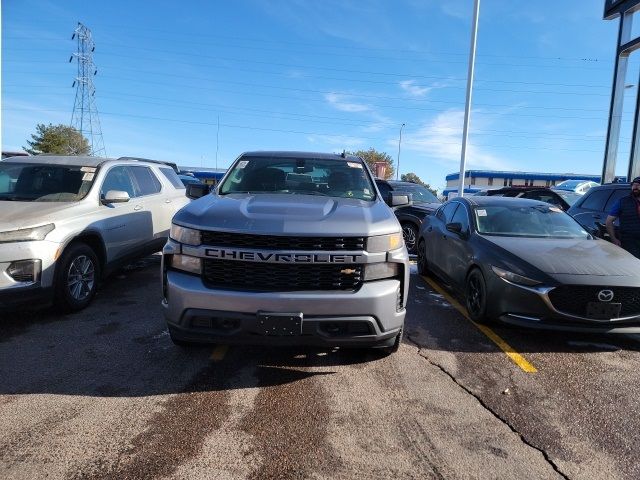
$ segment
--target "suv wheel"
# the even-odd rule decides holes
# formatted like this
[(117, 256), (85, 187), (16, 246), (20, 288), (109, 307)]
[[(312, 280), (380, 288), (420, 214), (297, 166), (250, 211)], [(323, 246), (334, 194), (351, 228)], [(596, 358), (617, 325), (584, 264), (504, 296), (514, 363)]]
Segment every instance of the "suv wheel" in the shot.
[(418, 229), (414, 224), (406, 222), (402, 224), (402, 229), (404, 241), (408, 251), (411, 255), (416, 253), (416, 249), (418, 237)]
[(69, 246), (63, 254), (56, 272), (55, 284), (55, 304), (58, 309), (67, 313), (81, 310), (88, 306), (95, 294), (100, 276), (100, 266), (95, 252), (87, 245), (83, 243), (76, 243)]

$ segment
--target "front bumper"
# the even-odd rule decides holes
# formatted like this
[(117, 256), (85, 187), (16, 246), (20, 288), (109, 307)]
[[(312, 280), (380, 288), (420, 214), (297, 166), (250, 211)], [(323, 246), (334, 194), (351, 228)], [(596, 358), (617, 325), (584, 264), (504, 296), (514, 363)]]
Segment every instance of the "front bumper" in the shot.
[(38, 283), (19, 287), (0, 289), (0, 311), (7, 309), (10, 310), (27, 305), (34, 307), (45, 307), (50, 305), (53, 301), (53, 287), (44, 288)]
[[(403, 326), (406, 310), (396, 311), (398, 296), (403, 286), (399, 279), (391, 279), (367, 282), (356, 292), (330, 291), (282, 292), (248, 292), (206, 288), (199, 277), (175, 271), (166, 271), (165, 298), (163, 305), (165, 316), (174, 336), (186, 341), (207, 343), (211, 342), (283, 345), (375, 346), (395, 337)], [(302, 323), (299, 334), (288, 336), (265, 335), (261, 330), (260, 316), (269, 313), (301, 313)]]
[(640, 333), (640, 315), (618, 319), (604, 320), (597, 320), (573, 315), (557, 310), (550, 301), (548, 295), (550, 288), (540, 289), (516, 285), (490, 274), (488, 282), (488, 292), (494, 292), (493, 298), (489, 298), (489, 316), (505, 323), (520, 327), (560, 331), (590, 333), (606, 333), (619, 334)]

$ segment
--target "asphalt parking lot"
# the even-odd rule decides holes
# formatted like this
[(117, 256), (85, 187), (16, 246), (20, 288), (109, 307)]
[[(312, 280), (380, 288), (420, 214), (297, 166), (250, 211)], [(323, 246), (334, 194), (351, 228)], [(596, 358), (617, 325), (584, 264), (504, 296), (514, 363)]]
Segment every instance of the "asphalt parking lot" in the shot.
[(146, 258), (109, 278), (88, 310), (67, 317), (44, 311), (18, 311), (0, 318), (0, 478), (118, 478), (330, 478), (353, 479), (386, 478), (562, 478), (583, 479), (640, 478), (640, 401), (637, 393), (640, 376), (640, 338), (612, 337), (521, 331), (500, 327), (482, 330), (464, 317), (440, 282), (413, 274), (405, 340), (399, 352), (390, 356), (358, 350), (210, 346), (185, 350), (171, 344), (160, 308), (159, 256)]

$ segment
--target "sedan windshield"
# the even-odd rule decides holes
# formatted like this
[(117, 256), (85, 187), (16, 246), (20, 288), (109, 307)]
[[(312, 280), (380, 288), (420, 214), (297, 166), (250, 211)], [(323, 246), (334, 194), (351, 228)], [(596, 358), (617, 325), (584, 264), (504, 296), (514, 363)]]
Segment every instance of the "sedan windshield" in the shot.
[(553, 206), (534, 205), (530, 206), (484, 206), (475, 208), (475, 218), (479, 234), (521, 237), (588, 238), (589, 234), (570, 216), (558, 208)]
[(70, 202), (79, 200), (85, 197), (92, 185), (96, 167), (86, 167), (65, 165), (10, 163), (0, 161), (0, 201)]
[(253, 193), (321, 195), (335, 197), (351, 198), (370, 201), (375, 198), (375, 188), (362, 162), (290, 157), (286, 158), (260, 157), (252, 157), (237, 160), (226, 179), (221, 185), (218, 192), (222, 195), (234, 193)]

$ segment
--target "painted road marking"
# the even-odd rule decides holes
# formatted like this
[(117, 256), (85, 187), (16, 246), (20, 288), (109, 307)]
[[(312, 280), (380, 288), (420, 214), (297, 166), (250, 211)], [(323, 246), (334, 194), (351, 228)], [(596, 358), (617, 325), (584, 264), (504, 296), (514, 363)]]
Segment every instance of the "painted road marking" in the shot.
[(210, 359), (215, 362), (219, 362), (223, 360), (228, 350), (228, 346), (226, 345), (219, 345), (214, 348), (214, 349), (211, 354)]
[(453, 298), (434, 281), (426, 276), (421, 276), (431, 287), (439, 293), (470, 322), (492, 341), (517, 365), (524, 371), (528, 373), (536, 373), (537, 369), (490, 328), (484, 325), (475, 322), (469, 317), (465, 308), (457, 301)]

